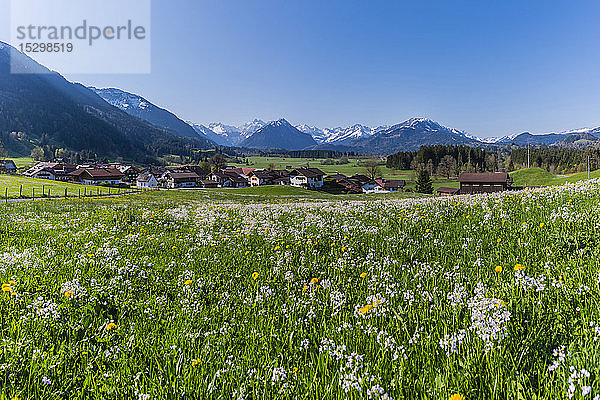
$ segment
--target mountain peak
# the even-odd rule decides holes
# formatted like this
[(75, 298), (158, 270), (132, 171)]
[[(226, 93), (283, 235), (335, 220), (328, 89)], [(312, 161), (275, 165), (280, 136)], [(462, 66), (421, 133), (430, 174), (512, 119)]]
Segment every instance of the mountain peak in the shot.
[(291, 125), (286, 119), (282, 118), (279, 119), (275, 121), (271, 121), (268, 125), (276, 126), (280, 126), (291, 127)]

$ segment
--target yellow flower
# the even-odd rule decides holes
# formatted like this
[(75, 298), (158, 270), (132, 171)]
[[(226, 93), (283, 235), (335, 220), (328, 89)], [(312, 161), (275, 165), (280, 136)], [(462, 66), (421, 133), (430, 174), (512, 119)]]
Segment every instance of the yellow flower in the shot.
[(279, 250), (280, 248), (280, 246), (276, 246), (275, 249), (275, 250)]
[(7, 292), (11, 292), (12, 290), (11, 286), (10, 285), (5, 283), (5, 284), (2, 285), (2, 291)]
[(112, 323), (110, 323), (106, 326), (106, 330), (109, 331), (117, 327), (117, 325), (116, 324), (111, 322)]
[(307, 290), (309, 288), (307, 287), (309, 286), (305, 285), (303, 287), (303, 292)]
[(174, 246), (172, 248), (173, 251), (177, 250), (177, 248), (178, 247)]
[(192, 362), (192, 366), (194, 366), (194, 367), (198, 365), (201, 361), (200, 359), (193, 359)]
[(69, 290), (64, 293), (65, 297), (70, 298), (72, 296), (73, 296), (74, 293), (70, 290)]
[(430, 231), (430, 229), (426, 229), (426, 231), (424, 232), (429, 233)]
[(465, 400), (465, 397), (457, 393), (450, 396), (449, 400)]
[(370, 304), (369, 304), (365, 306), (359, 310), (362, 314), (365, 314), (371, 310), (373, 306)]
[(514, 270), (517, 271), (519, 271), (523, 269), (523, 266), (521, 264), (517, 264), (514, 266)]
[(543, 223), (544, 222), (540, 223), (540, 228), (542, 228), (546, 225)]
[(183, 283), (186, 285), (190, 285), (192, 284), (192, 280), (188, 280), (190, 279), (187, 280)]
[(251, 251), (247, 251), (246, 250), (245, 255), (248, 255), (250, 252)]
[(312, 284), (316, 284), (318, 282), (318, 278), (312, 278), (310, 282)]
[(495, 267), (495, 271), (499, 273), (502, 272), (502, 266), (499, 266), (499, 265)]
[(255, 271), (255, 272), (252, 273), (252, 279), (255, 280), (258, 278), (259, 274), (259, 273)]
[(294, 366), (293, 373), (295, 373), (299, 370), (297, 369), (299, 368), (295, 367)]
[(501, 242), (501, 238), (498, 238), (497, 241), (497, 243), (500, 243)]
[(364, 272), (360, 274), (360, 277), (364, 279), (365, 277), (366, 279), (367, 274), (368, 273)]

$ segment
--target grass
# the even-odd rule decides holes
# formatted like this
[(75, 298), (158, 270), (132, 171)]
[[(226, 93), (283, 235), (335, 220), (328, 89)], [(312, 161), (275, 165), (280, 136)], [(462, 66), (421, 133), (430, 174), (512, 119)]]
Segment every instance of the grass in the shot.
[(369, 196), (329, 199), (301, 189), (279, 187), (235, 190), (151, 192), (124, 197), (59, 200), (0, 205), (0, 336), (0, 399), (106, 398), (169, 399), (173, 398), (320, 399), (447, 399), (457, 393), (468, 399), (566, 399), (572, 381), (576, 397), (600, 395), (600, 312), (596, 300), (600, 292), (599, 180), (524, 192), (449, 198), (400, 198)]
[[(337, 165), (322, 165), (323, 159), (294, 158), (276, 157), (249, 157), (249, 165), (243, 164), (231, 164), (232, 166), (256, 168), (268, 168), (273, 163), (276, 169), (284, 169), (288, 167), (296, 168), (308, 165), (311, 167), (318, 168), (329, 175), (339, 173), (349, 176), (356, 174), (364, 174), (364, 167), (358, 164), (362, 159), (349, 159), (349, 164)], [(408, 180), (413, 179), (414, 171), (401, 171), (390, 169), (381, 165), (383, 176), (388, 179), (401, 179)]]
[(17, 168), (27, 168), (33, 165), (35, 162), (31, 157), (21, 156), (19, 157), (9, 157), (8, 159), (12, 160), (14, 161)]
[(78, 197), (82, 195), (90, 196), (105, 195), (123, 192), (125, 190), (105, 187), (91, 186), (55, 181), (30, 178), (21, 176), (9, 175), (0, 175), (0, 200), (20, 198), (45, 197), (65, 197), (65, 190), (68, 197)]
[[(541, 168), (527, 168), (512, 172), (511, 174), (515, 186), (544, 186), (561, 185), (565, 183), (574, 183), (588, 179), (588, 172), (583, 172), (567, 175), (555, 175)], [(600, 177), (600, 170), (590, 172), (590, 178), (594, 179)]]

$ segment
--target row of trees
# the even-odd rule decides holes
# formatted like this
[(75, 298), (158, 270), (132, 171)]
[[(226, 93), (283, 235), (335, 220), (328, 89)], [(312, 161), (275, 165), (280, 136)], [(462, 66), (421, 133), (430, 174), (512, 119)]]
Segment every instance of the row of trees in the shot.
[(418, 152), (401, 152), (388, 156), (386, 164), (388, 168), (403, 170), (412, 170), (416, 171), (425, 170), (431, 175), (443, 176), (447, 178), (456, 176), (462, 172), (485, 172), (510, 171), (530, 167), (542, 168), (554, 174), (562, 174), (579, 172), (587, 170), (589, 158), (591, 170), (600, 168), (600, 148), (588, 148), (584, 150), (542, 147), (530, 148), (506, 148), (493, 151), (463, 146), (453, 146), (437, 145), (435, 146), (423, 146)]

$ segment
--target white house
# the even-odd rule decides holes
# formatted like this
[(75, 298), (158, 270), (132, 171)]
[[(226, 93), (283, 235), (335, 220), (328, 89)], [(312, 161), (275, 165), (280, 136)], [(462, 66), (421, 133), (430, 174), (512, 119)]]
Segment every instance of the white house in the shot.
[(154, 175), (149, 173), (145, 173), (139, 175), (136, 180), (136, 187), (139, 188), (157, 188), (158, 186), (158, 181)]
[(318, 189), (322, 188), (323, 184), (324, 173), (320, 170), (316, 168), (299, 168), (292, 171), (289, 176), (291, 186), (309, 188), (314, 189)]

